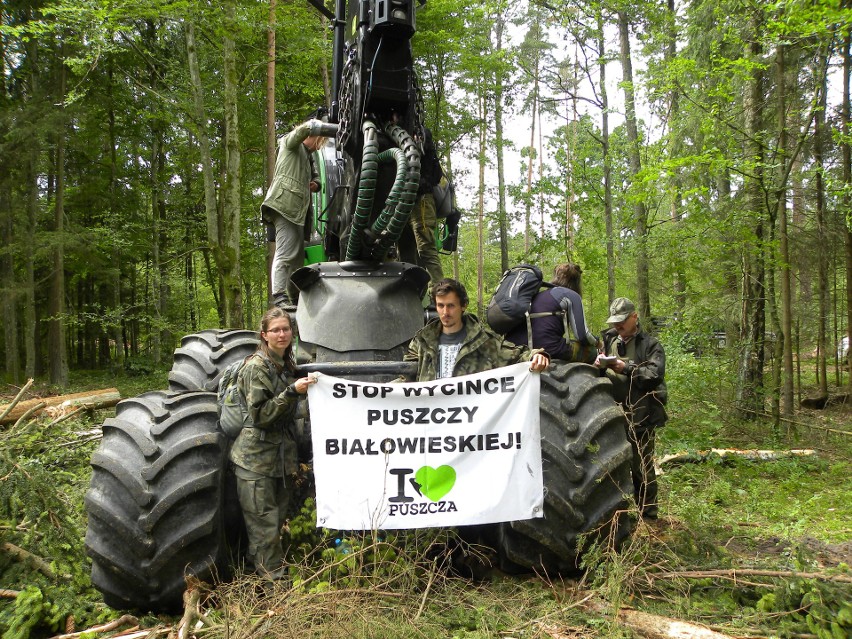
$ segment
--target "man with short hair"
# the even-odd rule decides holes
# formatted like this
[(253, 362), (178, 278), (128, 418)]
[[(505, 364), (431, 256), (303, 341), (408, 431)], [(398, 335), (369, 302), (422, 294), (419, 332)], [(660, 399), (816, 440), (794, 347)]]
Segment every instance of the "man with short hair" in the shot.
[(437, 379), (475, 373), (530, 360), (530, 370), (537, 372), (545, 370), (549, 363), (549, 356), (540, 349), (530, 351), (527, 347), (514, 345), (486, 327), (474, 315), (466, 313), (469, 301), (465, 286), (455, 279), (444, 278), (433, 284), (432, 299), (438, 314), (438, 319), (431, 322), (417, 332), (410, 342), (404, 361), (413, 361), (419, 363), (415, 381), (431, 381)]
[(604, 350), (595, 362), (613, 383), (616, 400), (620, 401), (628, 419), (628, 437), (633, 451), (632, 472), (634, 488), (634, 497), (642, 517), (648, 519), (656, 519), (658, 515), (657, 484), (654, 466), (655, 429), (664, 425), (667, 419), (665, 407), (667, 400), (667, 390), (665, 382), (665, 352), (659, 341), (641, 329), (638, 314), (632, 301), (627, 298), (621, 297), (614, 300), (610, 307), (610, 316), (606, 322), (612, 327), (603, 334)]

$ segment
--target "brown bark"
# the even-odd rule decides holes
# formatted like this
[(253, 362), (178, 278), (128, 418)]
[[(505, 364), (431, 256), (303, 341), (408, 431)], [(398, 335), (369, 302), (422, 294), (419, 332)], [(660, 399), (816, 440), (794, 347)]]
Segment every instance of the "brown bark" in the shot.
[(242, 290), (240, 264), (241, 168), (241, 154), (237, 95), (238, 81), (235, 41), (230, 34), (238, 30), (232, 26), (236, 23), (236, 4), (234, 0), (227, 0), (223, 5), (224, 22), (223, 57), (223, 106), (225, 126), (225, 153), (222, 212), (224, 233), (216, 253), (222, 279), (222, 300), (226, 325), (235, 329), (243, 326)]
[(786, 45), (781, 44), (778, 49), (777, 58), (777, 66), (779, 134), (779, 149), (785, 162), (780, 163), (784, 172), (778, 196), (778, 209), (781, 291), (781, 334), (783, 338), (783, 373), (780, 408), (782, 416), (791, 417), (794, 413), (793, 392), (794, 372), (793, 368), (792, 311), (792, 284), (788, 229), (787, 190), (786, 185), (788, 168), (784, 168), (788, 155), (788, 145), (786, 107), (786, 68), (785, 55)]
[[(58, 240), (53, 250), (53, 260), (48, 301), (48, 333), (49, 375), (51, 383), (62, 389), (68, 386), (68, 368), (66, 334), (64, 315), (65, 309), (64, 246), (63, 244), (65, 215), (64, 207), (65, 185), (65, 156), (66, 134), (64, 106), (60, 105), (59, 110), (60, 116), (56, 136), (55, 174), (56, 186), (54, 205), (54, 231)], [(58, 95), (61, 103), (64, 103), (66, 90), (67, 68), (64, 62), (64, 42), (61, 46)]]
[[(753, 242), (744, 246), (743, 257), (741, 347), (736, 396), (736, 403), (740, 418), (753, 419), (763, 411), (763, 382), (765, 327), (765, 271), (764, 238), (765, 228), (763, 198), (763, 149), (760, 141), (762, 136), (763, 74), (757, 64), (755, 69), (744, 97), (746, 148), (746, 163), (749, 175), (744, 184), (744, 200), (753, 225)], [(748, 57), (754, 61), (762, 58), (762, 48), (758, 37), (760, 18), (758, 9), (754, 9), (750, 21), (752, 40), (749, 44)]]
[(611, 304), (615, 298), (615, 257), (614, 250), (615, 242), (613, 230), (613, 215), (611, 177), (611, 161), (609, 143), (610, 136), (608, 118), (609, 107), (606, 83), (606, 54), (604, 38), (604, 29), (602, 8), (597, 8), (597, 25), (598, 35), (597, 39), (599, 72), (600, 80), (598, 90), (600, 95), (602, 124), (601, 129), (602, 152), (603, 158), (604, 204), (604, 211), (606, 235), (607, 271), (607, 304)]
[[(632, 182), (636, 181), (641, 171), (641, 150), (637, 123), (633, 74), (630, 44), (628, 17), (624, 11), (618, 11), (619, 40), (625, 102), (625, 124), (628, 140), (630, 176)], [(636, 251), (636, 305), (640, 318), (650, 321), (651, 313), (649, 290), (649, 260), (647, 252), (647, 238), (648, 234), (647, 221), (648, 213), (644, 202), (638, 194), (632, 194), (635, 231)]]
[(18, 561), (28, 564), (46, 576), (51, 579), (55, 579), (57, 576), (48, 563), (43, 559), (18, 546), (8, 542), (2, 542), (0, 545), (0, 552)]
[[(508, 225), (506, 207), (506, 187), (504, 169), (503, 113), (504, 73), (502, 68), (498, 66), (496, 71), (495, 84), (495, 141), (497, 157), (498, 197), (498, 209), (497, 213), (500, 242), (501, 262), (501, 271), (508, 269)], [(498, 6), (495, 18), (495, 33), (496, 41), (495, 50), (499, 52), (503, 50), (503, 33), (505, 26), (505, 19), (502, 14), (503, 6)]]
[[(850, 79), (852, 79), (852, 28), (848, 27), (844, 35), (842, 52), (843, 62), (843, 90), (841, 110), (842, 142), (841, 141), (843, 183), (845, 186), (843, 198), (843, 209), (848, 215), (852, 205), (852, 197), (849, 192), (852, 187), (852, 148), (849, 143), (850, 127)], [(846, 334), (850, 344), (852, 344), (852, 232), (847, 221), (845, 228), (846, 305), (846, 319), (847, 323)], [(852, 348), (850, 348), (847, 357), (847, 362), (852, 367)], [(849, 377), (849, 387), (852, 391), (852, 373)]]
[[(114, 388), (90, 391), (44, 398), (38, 398), (17, 403), (9, 413), (0, 418), (0, 424), (6, 424), (13, 423), (31, 408), (41, 403), (45, 404), (44, 408), (61, 405), (68, 401), (67, 406), (73, 406), (90, 405), (95, 408), (104, 408), (114, 406), (121, 400), (120, 392)], [(0, 406), (0, 414), (5, 412), (6, 406)]]
[[(731, 636), (714, 631), (702, 625), (634, 610), (629, 608), (619, 608), (616, 614), (618, 622), (631, 630), (638, 637), (643, 637), (647, 639), (732, 639)], [(612, 612), (606, 603), (600, 602), (593, 602), (583, 607), (600, 615)]]
[[(269, 0), (269, 13), (267, 29), (266, 107), (266, 136), (265, 165), (266, 169), (265, 190), (269, 188), (273, 180), (277, 149), (277, 141), (275, 121), (275, 80), (276, 58), (276, 0)], [(272, 299), (272, 274), (271, 270), (275, 246), (275, 242), (267, 242), (267, 299)], [(327, 83), (327, 69), (323, 80)]]
[(113, 621), (76, 632), (53, 636), (49, 639), (77, 639), (84, 635), (95, 634), (99, 634), (109, 632), (126, 625), (134, 626), (138, 628), (138, 619), (131, 615), (127, 614)]

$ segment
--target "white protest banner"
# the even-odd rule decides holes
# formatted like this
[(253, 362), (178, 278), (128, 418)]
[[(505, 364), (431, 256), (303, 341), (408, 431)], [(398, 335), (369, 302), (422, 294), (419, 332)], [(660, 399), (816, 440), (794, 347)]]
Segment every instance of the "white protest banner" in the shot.
[(317, 526), (345, 530), (393, 529), (480, 524), (542, 517), (543, 487), (539, 430), (540, 375), (529, 371), (529, 362), (472, 375), (442, 379), (431, 382), (370, 384), (321, 375), (308, 391), (317, 497)]

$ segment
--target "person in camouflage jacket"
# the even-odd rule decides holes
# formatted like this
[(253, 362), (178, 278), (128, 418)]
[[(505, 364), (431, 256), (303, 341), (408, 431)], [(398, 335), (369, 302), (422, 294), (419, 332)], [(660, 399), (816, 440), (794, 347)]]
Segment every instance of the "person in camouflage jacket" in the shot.
[(293, 330), (290, 315), (276, 306), (266, 312), (261, 320), (260, 341), (257, 352), (250, 356), (238, 375), (238, 388), (245, 398), (251, 422), (236, 438), (229, 455), (237, 481), (238, 498), (244, 515), (248, 538), (247, 560), (255, 570), (271, 579), (280, 578), (286, 574), (280, 531), (285, 519), (289, 497), (284, 477), (294, 476), (298, 469), (295, 434), (294, 415), (299, 397), (305, 394), (309, 385), (317, 380), (313, 377), (296, 379), (293, 352)]
[[(418, 363), (415, 381), (431, 381), (439, 378), (476, 373), (525, 361), (531, 361), (531, 370), (538, 372), (545, 370), (549, 363), (549, 356), (541, 349), (530, 350), (525, 346), (514, 345), (482, 324), (475, 315), (466, 313), (469, 300), (464, 286), (456, 280), (445, 278), (434, 284), (432, 291), (432, 300), (440, 317), (414, 334), (403, 360)], [(447, 354), (454, 360), (448, 361)]]
[(304, 226), (310, 203), (311, 193), (319, 190), (319, 175), (311, 160), (311, 154), (324, 146), (326, 141), (322, 133), (328, 129), (327, 124), (317, 120), (311, 120), (297, 126), (289, 133), (279, 138), (274, 177), (261, 206), (263, 220), (274, 229), (275, 249), (272, 266), (272, 287), (273, 299), (277, 302), (295, 302), (299, 291), (290, 281), (291, 274), (304, 264)]

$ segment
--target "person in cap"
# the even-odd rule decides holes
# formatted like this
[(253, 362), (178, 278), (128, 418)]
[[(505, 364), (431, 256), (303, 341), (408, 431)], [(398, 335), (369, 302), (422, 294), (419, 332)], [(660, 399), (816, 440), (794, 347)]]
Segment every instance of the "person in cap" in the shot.
[(595, 361), (605, 376), (613, 382), (615, 398), (621, 403), (627, 417), (628, 438), (633, 450), (632, 470), (635, 500), (643, 518), (654, 519), (658, 516), (657, 483), (653, 461), (655, 442), (655, 429), (664, 425), (667, 419), (665, 407), (667, 400), (667, 390), (665, 382), (665, 351), (658, 340), (642, 330), (634, 303), (627, 298), (619, 297), (612, 302), (607, 323), (612, 327), (603, 333), (603, 352)]

